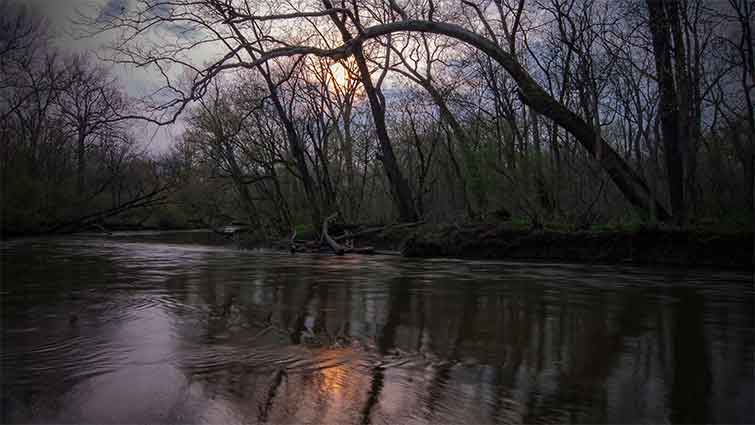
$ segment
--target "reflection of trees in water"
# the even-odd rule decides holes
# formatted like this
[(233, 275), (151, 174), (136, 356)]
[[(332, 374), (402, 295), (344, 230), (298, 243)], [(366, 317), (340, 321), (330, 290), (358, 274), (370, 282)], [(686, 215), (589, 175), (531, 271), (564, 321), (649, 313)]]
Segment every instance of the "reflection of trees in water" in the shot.
[[(284, 267), (264, 264), (239, 271), (242, 259), (215, 260), (186, 271), (183, 265), (153, 273), (120, 266), (118, 262), (83, 256), (70, 267), (56, 263), (29, 272), (25, 297), (37, 305), (33, 310), (19, 300), (15, 285), (5, 303), (6, 327), (21, 330), (39, 326), (39, 332), (4, 333), (7, 383), (43, 376), (50, 387), (14, 390), (14, 404), (31, 406), (77, 384), (74, 375), (113, 359), (97, 349), (134, 347), (137, 353), (156, 341), (139, 340), (158, 335), (138, 321), (139, 313), (151, 312), (176, 334), (165, 338), (175, 342), (153, 358), (176, 365), (190, 381), (185, 404), (201, 403), (234, 411), (236, 416), (252, 422), (481, 422), (751, 422), (753, 418), (753, 301), (726, 288), (681, 286), (684, 276), (672, 276), (675, 286), (665, 288), (641, 286), (603, 289), (593, 286), (544, 285), (537, 282), (445, 282), (436, 275), (430, 283), (414, 276), (391, 280), (375, 275), (370, 282), (352, 270), (318, 272), (317, 266), (288, 272)], [(12, 355), (50, 341), (61, 342), (62, 350), (47, 349), (24, 358)], [(60, 274), (60, 285), (45, 287), (37, 281), (49, 273)], [(66, 315), (69, 308), (82, 306), (78, 323), (70, 324)], [(137, 333), (118, 333), (127, 324)], [(113, 287), (94, 287), (107, 279)]]
[(708, 410), (708, 406), (710, 379), (710, 367), (708, 349), (706, 342), (704, 323), (704, 316), (705, 308), (702, 296), (687, 288), (674, 288), (672, 292), (678, 302), (674, 310), (673, 329), (673, 379), (671, 387), (670, 402), (672, 408), (671, 419), (673, 423), (708, 423), (711, 419)]
[(451, 376), (451, 369), (454, 364), (460, 360), (462, 345), (466, 338), (474, 338), (476, 329), (474, 327), (477, 314), (477, 306), (478, 300), (474, 282), (471, 284), (465, 285), (462, 303), (462, 310), (460, 315), (453, 317), (459, 319), (454, 323), (449, 323), (455, 328), (453, 340), (447, 360), (439, 365), (436, 369), (428, 389), (426, 412), (426, 420), (433, 422), (438, 420), (434, 417), (436, 406), (441, 400), (445, 388), (448, 384)]
[[(406, 312), (410, 305), (410, 296), (409, 289), (411, 286), (411, 282), (404, 279), (393, 279), (389, 285), (389, 289), (387, 306), (388, 310), (387, 318), (377, 339), (377, 345), (378, 351), (383, 357), (396, 347), (396, 340), (397, 328), (402, 322), (402, 314)], [(361, 424), (370, 424), (372, 412), (379, 400), (384, 386), (385, 374), (384, 368), (381, 364), (371, 369), (372, 374), (370, 387), (367, 393), (367, 399), (361, 414)]]
[[(214, 386), (238, 386), (239, 403), (252, 404), (258, 421), (317, 418), (317, 412), (369, 423), (381, 418), (404, 414), (430, 422), (447, 420), (454, 411), (463, 420), (546, 422), (557, 421), (598, 422), (666, 420), (670, 408), (673, 421), (702, 421), (716, 418), (701, 400), (711, 397), (705, 388), (711, 384), (709, 346), (703, 321), (708, 307), (694, 291), (673, 291), (674, 305), (659, 301), (659, 290), (602, 291), (519, 284), (497, 287), (478, 282), (434, 289), (410, 279), (390, 280), (383, 293), (364, 289), (355, 285), (321, 283), (312, 278), (268, 285), (226, 284), (224, 290), (210, 289), (221, 284), (221, 275), (203, 277), (207, 283), (202, 297), (209, 307), (207, 329), (229, 327), (226, 311), (240, 311), (251, 336), (263, 326), (275, 328), (265, 343), (280, 344), (281, 353), (291, 353), (292, 346), (306, 347), (295, 355), (315, 356), (341, 346), (351, 358), (343, 365), (290, 373), (287, 365), (265, 371), (228, 368), (235, 374), (258, 374), (253, 380), (216, 374)], [(387, 395), (397, 385), (406, 393), (404, 402)], [(466, 408), (477, 403), (484, 412), (471, 414)], [(351, 382), (350, 386), (332, 386), (333, 376), (340, 382)], [(263, 291), (266, 295), (245, 295), (245, 291)], [(341, 406), (342, 413), (334, 412), (335, 404)], [(692, 403), (695, 409), (680, 409)], [(243, 343), (255, 346), (254, 339)]]
[(275, 372), (272, 383), (267, 393), (267, 396), (261, 406), (259, 406), (259, 413), (258, 418), (259, 422), (263, 423), (267, 422), (269, 413), (279, 389), (279, 388), (286, 376), (286, 373), (284, 369), (280, 369)]
[[(525, 422), (543, 421), (548, 422), (591, 422), (634, 421), (641, 420), (647, 412), (630, 412), (636, 416), (626, 418), (611, 416), (621, 412), (621, 400), (611, 399), (608, 393), (611, 387), (625, 385), (612, 382), (616, 375), (621, 375), (626, 365), (622, 363), (622, 357), (626, 352), (628, 339), (640, 337), (647, 330), (642, 324), (646, 322), (650, 311), (655, 308), (645, 296), (638, 296), (628, 293), (621, 297), (615, 297), (610, 293), (601, 293), (588, 305), (576, 308), (564, 303), (559, 304), (557, 316), (559, 322), (557, 326), (548, 326), (547, 319), (542, 313), (537, 316), (538, 336), (536, 367), (530, 367), (532, 373), (553, 373), (554, 381), (539, 388), (533, 388), (526, 401), (528, 415), (524, 418)], [(548, 366), (545, 336), (554, 329), (559, 329), (554, 348), (555, 355), (552, 368)], [(642, 369), (650, 364), (635, 363), (631, 374), (643, 374)], [(640, 390), (640, 395), (645, 396), (644, 392)], [(541, 304), (540, 309), (548, 307)]]
[(312, 325), (308, 323), (308, 320), (314, 320), (313, 315), (316, 315), (320, 312), (316, 309), (309, 311), (310, 304), (317, 302), (320, 294), (317, 293), (317, 288), (318, 286), (316, 282), (306, 284), (305, 295), (300, 305), (295, 308), (297, 314), (290, 327), (291, 331), (290, 335), (291, 343), (297, 345), (302, 342), (302, 336), (306, 333), (311, 335), (314, 331)]
[(366, 402), (361, 414), (361, 424), (367, 424), (371, 423), (371, 417), (374, 407), (378, 403), (383, 386), (384, 386), (385, 374), (384, 370), (382, 366), (377, 366), (372, 369), (372, 374), (370, 387), (367, 393), (368, 394)]

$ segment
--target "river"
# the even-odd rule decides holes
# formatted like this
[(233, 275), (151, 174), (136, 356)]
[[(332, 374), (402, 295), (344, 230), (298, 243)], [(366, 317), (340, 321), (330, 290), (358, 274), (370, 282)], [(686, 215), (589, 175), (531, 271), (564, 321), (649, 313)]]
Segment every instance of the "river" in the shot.
[(415, 260), (386, 256), (329, 256), (242, 250), (217, 243), (201, 231), (170, 235), (146, 233), (23, 239), (2, 243), (2, 423), (326, 423), (330, 424), (529, 423), (755, 423), (755, 328), (753, 275), (745, 272), (604, 266), (445, 260)]

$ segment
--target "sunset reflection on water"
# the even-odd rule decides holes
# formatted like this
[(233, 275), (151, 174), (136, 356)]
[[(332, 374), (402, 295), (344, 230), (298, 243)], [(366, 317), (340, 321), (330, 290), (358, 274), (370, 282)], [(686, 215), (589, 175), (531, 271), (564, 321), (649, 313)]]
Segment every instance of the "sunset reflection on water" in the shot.
[(507, 263), (409, 260), (385, 257), (293, 256), (197, 245), (85, 238), (27, 241), (4, 247), (6, 274), (3, 302), (3, 422), (82, 423), (169, 422), (192, 423), (373, 423), (377, 424), (490, 423), (754, 422), (753, 294), (747, 274), (718, 272)]

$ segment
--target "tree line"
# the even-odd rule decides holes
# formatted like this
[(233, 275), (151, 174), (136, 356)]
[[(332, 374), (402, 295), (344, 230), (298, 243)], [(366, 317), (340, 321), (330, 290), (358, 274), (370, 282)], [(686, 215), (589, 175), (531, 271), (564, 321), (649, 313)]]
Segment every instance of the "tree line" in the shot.
[[(105, 219), (139, 208), (156, 207), (163, 199), (159, 196), (164, 184), (158, 164), (138, 148), (128, 122), (121, 118), (129, 109), (129, 99), (110, 72), (91, 56), (64, 53), (50, 46), (54, 36), (48, 29), (48, 24), (29, 8), (5, 1), (0, 4), (0, 151), (0, 171), (2, 175), (2, 234), (14, 235), (85, 229), (101, 225)], [(139, 215), (135, 220), (145, 220), (149, 215)]]
[[(746, 0), (502, 0), (322, 1), (138, 0), (120, 10), (108, 10), (82, 21), (84, 33), (111, 35), (110, 61), (153, 70), (162, 85), (138, 112), (108, 104), (117, 124), (133, 118), (159, 124), (180, 123), (186, 128), (170, 155), (159, 165), (183, 184), (171, 197), (184, 213), (210, 224), (241, 220), (268, 234), (284, 234), (303, 222), (316, 228), (333, 212), (350, 222), (429, 221), (462, 222), (519, 218), (536, 227), (557, 223), (580, 229), (608, 223), (669, 223), (677, 225), (730, 222), (740, 225), (752, 224), (755, 60), (752, 34), (753, 2)], [(79, 156), (72, 142), (71, 158)]]

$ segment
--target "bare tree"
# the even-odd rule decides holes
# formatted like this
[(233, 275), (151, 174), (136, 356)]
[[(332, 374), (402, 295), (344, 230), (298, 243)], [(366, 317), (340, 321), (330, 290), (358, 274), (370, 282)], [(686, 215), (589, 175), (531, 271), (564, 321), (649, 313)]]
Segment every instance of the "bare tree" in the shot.
[[(563, 211), (563, 195), (570, 192), (576, 209), (622, 212), (619, 193), (645, 217), (666, 220), (671, 216), (661, 200), (668, 196), (675, 220), (680, 224), (696, 213), (702, 194), (698, 168), (699, 145), (721, 132), (722, 122), (730, 129), (749, 122), (744, 138), (723, 137), (736, 149), (747, 184), (751, 187), (752, 151), (746, 135), (752, 128), (752, 69), (751, 4), (735, 0), (712, 8), (701, 1), (625, 0), (619, 3), (602, 0), (513, 0), (442, 2), (344, 2), (251, 4), (243, 1), (199, 0), (137, 0), (132, 9), (98, 22), (101, 28), (121, 35), (113, 47), (115, 61), (153, 69), (165, 81), (151, 100), (151, 115), (145, 118), (158, 123), (174, 122), (191, 103), (201, 101), (218, 77), (249, 69), (264, 82), (265, 100), (277, 117), (250, 121), (249, 126), (274, 126), (286, 142), (270, 149), (282, 153), (279, 165), (302, 184), (313, 224), (319, 226), (322, 216), (339, 210), (355, 220), (363, 191), (386, 186), (398, 216), (406, 221), (427, 211), (425, 190), (438, 191), (431, 176), (450, 171), (453, 187), (461, 188), (468, 217), (482, 214), (491, 195), (481, 183), (486, 166), (499, 169), (509, 177), (500, 183), (532, 194), (537, 215), (553, 216)], [(432, 102), (417, 105), (413, 116), (390, 122), (404, 112), (391, 110), (408, 80), (423, 88)], [(437, 135), (436, 120), (448, 128), (453, 141), (431, 161), (422, 157)], [(334, 63), (346, 64), (350, 71), (345, 83), (332, 84)], [(728, 62), (715, 54), (714, 43), (728, 44), (738, 59)], [(739, 22), (737, 37), (720, 33), (716, 22)], [(386, 181), (372, 174), (371, 155), (377, 155)], [(489, 144), (497, 149), (495, 158), (482, 154), (481, 147)], [(731, 70), (742, 70), (735, 92)], [(154, 43), (157, 34), (167, 35), (171, 43)], [(661, 180), (657, 162), (665, 162), (666, 176)], [(235, 149), (243, 150), (261, 145), (240, 143)], [(738, 100), (730, 101), (721, 93), (733, 93)], [(255, 155), (243, 155), (243, 161), (254, 161)], [(507, 193), (496, 200), (507, 204)]]
[(66, 64), (65, 79), (65, 89), (60, 91), (56, 99), (62, 123), (75, 140), (76, 164), (76, 189), (80, 197), (84, 194), (86, 180), (85, 175), (87, 148), (98, 140), (105, 140), (118, 141), (118, 137), (105, 139), (107, 134), (119, 131), (122, 121), (120, 117), (126, 113), (125, 100), (122, 94), (115, 85), (115, 81), (106, 77), (107, 73), (99, 67), (93, 65), (85, 56), (75, 56)]

